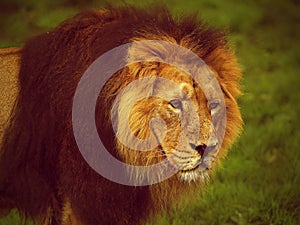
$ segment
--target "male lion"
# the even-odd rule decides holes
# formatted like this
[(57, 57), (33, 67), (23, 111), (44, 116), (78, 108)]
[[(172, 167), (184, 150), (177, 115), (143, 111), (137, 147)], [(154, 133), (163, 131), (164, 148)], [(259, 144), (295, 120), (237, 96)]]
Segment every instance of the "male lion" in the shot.
[[(16, 207), (25, 218), (32, 218), (37, 224), (82, 224), (86, 225), (113, 224), (142, 224), (148, 218), (158, 212), (169, 209), (171, 203), (179, 199), (179, 195), (202, 187), (220, 156), (224, 156), (228, 148), (237, 136), (242, 126), (242, 121), (236, 99), (240, 92), (238, 82), (241, 76), (236, 60), (226, 41), (226, 35), (222, 32), (207, 27), (197, 21), (196, 16), (186, 17), (176, 21), (164, 7), (157, 7), (150, 10), (137, 9), (133, 7), (108, 8), (104, 10), (81, 13), (70, 19), (51, 31), (36, 37), (27, 42), (21, 51), (21, 56), (19, 77), (19, 91), (9, 124), (5, 132), (1, 149), (0, 166), (0, 212), (5, 213)], [(220, 108), (220, 99), (208, 100), (207, 95), (201, 87), (205, 87), (206, 83), (198, 84), (187, 71), (162, 61), (171, 58), (178, 61), (186, 60), (175, 52), (170, 55), (163, 45), (157, 45), (155, 50), (150, 46), (142, 48), (134, 45), (129, 49), (126, 58), (128, 64), (117, 72), (108, 80), (98, 96), (94, 114), (98, 133), (107, 150), (117, 159), (131, 165), (140, 166), (148, 166), (167, 160), (168, 168), (179, 168), (175, 175), (166, 180), (148, 185), (124, 185), (105, 178), (94, 170), (82, 155), (74, 137), (72, 118), (72, 107), (77, 86), (91, 63), (108, 51), (126, 43), (133, 43), (144, 40), (156, 40), (175, 44), (190, 50), (204, 61), (220, 85), (226, 105), (226, 125), (224, 139), (216, 132), (219, 128), (212, 119), (213, 115), (218, 115)], [(139, 141), (151, 139), (157, 144), (149, 151), (136, 151), (135, 146), (131, 148), (123, 140), (131, 142), (132, 135)], [(135, 182), (153, 179), (152, 175), (140, 173), (131, 174), (131, 170), (120, 172)], [(149, 78), (147, 85), (132, 88), (126, 93), (120, 93), (134, 81), (141, 78)], [(148, 97), (132, 102), (135, 97), (146, 93)], [(89, 129), (83, 124), (78, 127), (84, 131)], [(161, 174), (158, 170), (154, 175), (159, 177)], [(189, 61), (189, 66), (193, 66), (194, 61)], [(139, 58), (147, 59), (143, 63)], [(97, 71), (101, 78), (101, 71)], [(128, 121), (123, 118), (128, 116)], [(91, 134), (86, 132), (87, 137)]]

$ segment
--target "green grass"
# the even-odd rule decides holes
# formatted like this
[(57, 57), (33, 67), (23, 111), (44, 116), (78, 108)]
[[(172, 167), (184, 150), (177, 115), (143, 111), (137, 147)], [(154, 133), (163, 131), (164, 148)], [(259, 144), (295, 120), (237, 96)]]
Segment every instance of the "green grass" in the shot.
[[(231, 33), (230, 42), (234, 48), (244, 72), (244, 78), (242, 82), (245, 95), (239, 100), (245, 124), (245, 129), (240, 139), (233, 147), (224, 161), (222, 168), (218, 169), (205, 194), (200, 193), (185, 207), (174, 208), (169, 215), (163, 215), (147, 224), (159, 225), (230, 224), (242, 225), (247, 224), (282, 224), (287, 225), (300, 224), (300, 134), (299, 130), (300, 122), (300, 79), (299, 75), (300, 67), (300, 48), (298, 44), (300, 37), (299, 27), (300, 19), (300, 5), (294, 1), (255, 0), (251, 1), (227, 0), (194, 1), (170, 0), (165, 2), (174, 14), (188, 13), (198, 9), (202, 19), (214, 26), (229, 29)], [(28, 37), (56, 26), (61, 21), (77, 12), (83, 5), (77, 0), (76, 5), (68, 3), (73, 1), (53, 1), (49, 3), (42, 2), (38, 4), (33, 1), (14, 0), (7, 4), (6, 8), (14, 2), (16, 7), (11, 7), (10, 13), (1, 13), (1, 20), (0, 47), (15, 46), (20, 46)], [(7, 225), (17, 224), (16, 214), (11, 214), (9, 218), (0, 220), (0, 224)], [(144, 2), (131, 0), (127, 2), (143, 6)], [(97, 6), (96, 1), (91, 1), (86, 6)]]

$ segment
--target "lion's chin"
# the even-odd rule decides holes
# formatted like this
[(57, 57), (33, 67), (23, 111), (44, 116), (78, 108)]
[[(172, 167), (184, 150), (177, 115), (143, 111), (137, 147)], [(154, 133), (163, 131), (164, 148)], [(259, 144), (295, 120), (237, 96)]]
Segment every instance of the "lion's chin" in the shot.
[(209, 179), (209, 175), (207, 171), (202, 171), (198, 168), (200, 167), (197, 167), (191, 170), (182, 170), (178, 172), (178, 175), (182, 181), (190, 183), (193, 182), (199, 182), (197, 181), (203, 182), (207, 182)]

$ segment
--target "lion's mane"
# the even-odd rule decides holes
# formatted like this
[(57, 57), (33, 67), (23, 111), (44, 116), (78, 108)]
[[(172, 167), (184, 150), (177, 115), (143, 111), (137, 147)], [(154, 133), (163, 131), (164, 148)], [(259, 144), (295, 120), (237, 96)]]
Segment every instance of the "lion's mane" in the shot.
[[(29, 40), (22, 49), (19, 78), (19, 92), (9, 126), (5, 133), (1, 149), (0, 168), (0, 212), (6, 212), (16, 207), (26, 218), (30, 217), (39, 223), (46, 220), (50, 224), (61, 224), (64, 212), (70, 208), (75, 216), (84, 224), (138, 224), (155, 212), (168, 208), (171, 202), (188, 189), (192, 189), (193, 184), (185, 184), (175, 177), (149, 187), (134, 187), (117, 184), (103, 178), (88, 166), (78, 150), (73, 134), (71, 119), (73, 98), (78, 82), (85, 71), (94, 60), (105, 52), (118, 46), (136, 40), (164, 40), (176, 43), (190, 49), (205, 61), (208, 66), (215, 72), (224, 92), (227, 111), (227, 125), (221, 155), (225, 155), (226, 150), (236, 137), (241, 127), (242, 122), (235, 98), (240, 94), (238, 82), (241, 74), (232, 51), (228, 46), (225, 33), (208, 27), (198, 22), (195, 15), (175, 20), (163, 6), (145, 10), (128, 7), (115, 8), (110, 7), (103, 11), (92, 11), (81, 13), (63, 23), (55, 29)], [(114, 135), (109, 120), (109, 114), (113, 100), (119, 90), (138, 77), (139, 70), (148, 65), (137, 64), (136, 72), (127, 74), (126, 71), (134, 71), (126, 67), (113, 76), (99, 98), (96, 109), (97, 127), (104, 143), (115, 157), (119, 157)]]

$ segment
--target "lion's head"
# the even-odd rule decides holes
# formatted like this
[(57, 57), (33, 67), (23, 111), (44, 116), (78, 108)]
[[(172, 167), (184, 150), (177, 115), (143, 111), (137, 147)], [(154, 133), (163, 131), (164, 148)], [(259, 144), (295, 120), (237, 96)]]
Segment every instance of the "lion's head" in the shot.
[[(213, 167), (215, 163), (238, 134), (243, 123), (235, 97), (239, 94), (239, 88), (237, 82), (240, 73), (237, 67), (233, 66), (235, 62), (231, 53), (226, 49), (217, 49), (207, 58), (208, 66), (203, 62), (203, 68), (199, 71), (199, 76), (208, 76), (209, 78), (203, 79), (201, 85), (184, 69), (196, 66), (194, 62), (184, 61), (184, 57), (189, 57), (175, 50), (155, 41), (147, 46), (132, 46), (128, 54), (128, 66), (113, 76), (106, 85), (102, 93), (108, 114), (112, 111), (111, 115), (107, 116), (108, 123), (113, 123), (114, 128), (117, 153), (127, 164), (149, 166), (165, 160), (177, 171), (176, 177), (188, 182), (201, 180), (202, 181), (209, 177), (209, 172)], [(224, 68), (214, 67), (214, 63), (218, 63), (215, 57), (211, 63), (212, 54), (218, 54), (219, 60), (225, 60), (221, 54), (227, 54), (228, 60), (232, 60), (230, 64), (223, 63)], [(146, 34), (147, 40), (161, 39), (177, 43), (172, 37)], [(212, 93), (217, 91), (210, 83), (211, 75), (220, 86), (219, 93)], [(161, 63), (162, 59), (171, 62), (180, 62), (181, 68), (167, 63)], [(191, 43), (182, 40), (182, 46), (188, 48)], [(146, 58), (147, 62), (130, 63)], [(136, 180), (141, 178), (142, 174), (137, 174)], [(222, 135), (222, 126), (227, 126)], [(132, 42), (144, 40), (135, 38)], [(158, 169), (157, 174), (164, 173)], [(224, 113), (226, 118), (221, 118)], [(225, 84), (232, 79), (231, 83)], [(226, 121), (217, 121), (222, 119)]]
[[(147, 72), (142, 82), (147, 84), (135, 84), (132, 89), (123, 94), (119, 100), (118, 111), (119, 120), (116, 135), (122, 140), (118, 140), (118, 148), (122, 157), (124, 157), (126, 162), (131, 164), (150, 165), (158, 162), (166, 158), (170, 164), (179, 169), (179, 177), (184, 181), (194, 181), (206, 174), (204, 169), (210, 169), (217, 152), (218, 141), (211, 117), (211, 113), (217, 109), (218, 105), (217, 101), (208, 103), (205, 96), (200, 87), (196, 85), (190, 75), (171, 66), (162, 64), (158, 66), (154, 63), (149, 66), (153, 69), (150, 76)], [(210, 160), (206, 162), (206, 168), (199, 168), (204, 152), (209, 150), (213, 156)], [(133, 102), (141, 92), (149, 92), (149, 97)], [(140, 141), (148, 140), (148, 148), (143, 150)], [(128, 120), (125, 115), (129, 115)]]

